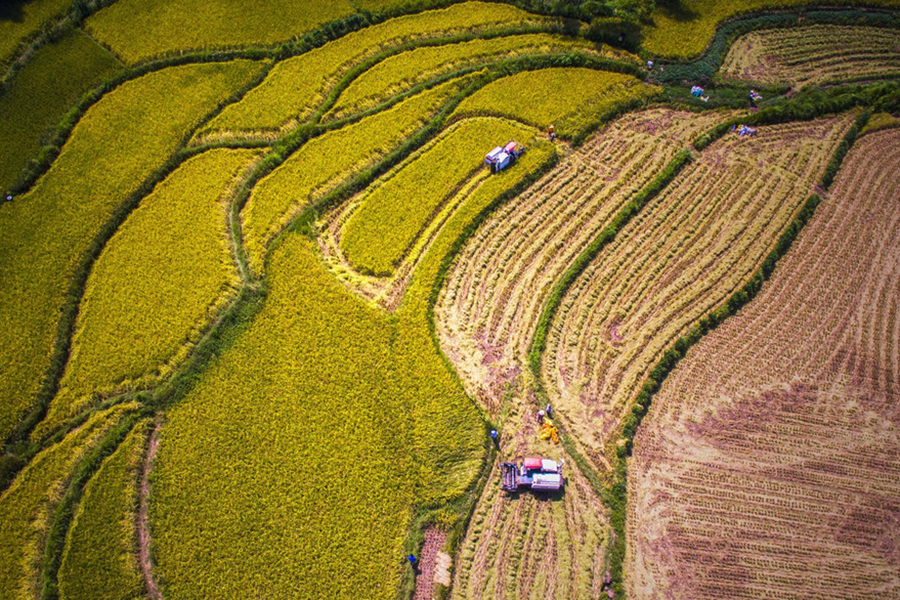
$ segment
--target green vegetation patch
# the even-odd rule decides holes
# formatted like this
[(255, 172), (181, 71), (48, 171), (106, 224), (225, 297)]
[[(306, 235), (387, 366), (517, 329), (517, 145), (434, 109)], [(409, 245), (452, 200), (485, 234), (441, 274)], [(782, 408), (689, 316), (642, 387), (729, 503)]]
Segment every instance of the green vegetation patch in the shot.
[(188, 160), (148, 195), (108, 243), (92, 269), (80, 307), (69, 363), (44, 425), (51, 426), (112, 392), (135, 389), (168, 375), (180, 364), (209, 322), (234, 295), (240, 280), (231, 254), (227, 234), (228, 187), (252, 162), (258, 151), (216, 149)]
[(328, 92), (342, 74), (352, 67), (384, 50), (414, 39), (418, 41), (460, 33), (510, 29), (530, 23), (544, 22), (544, 19), (507, 5), (478, 2), (467, 2), (442, 9), (397, 18), (352, 33), (302, 55), (279, 62), (260, 85), (253, 89), (239, 102), (229, 106), (206, 126), (205, 131), (272, 131), (307, 117), (323, 102)]
[(23, 414), (34, 404), (43, 376), (49, 367), (58, 320), (67, 300), (70, 281), (101, 228), (155, 170), (161, 167), (187, 133), (208, 113), (258, 73), (259, 65), (248, 60), (229, 63), (183, 66), (160, 71), (122, 85), (94, 105), (79, 122), (52, 168), (28, 193), (0, 205), (0, 230), (17, 233), (0, 238), (0, 319), (5, 325), (0, 331), (0, 395), (4, 400), (0, 409), (0, 440), (7, 437)]
[(484, 169), (483, 161), (486, 152), (513, 139), (527, 145), (534, 139), (534, 132), (529, 128), (506, 120), (491, 118), (480, 118), (462, 122), (450, 128), (432, 144), (399, 167), (359, 200), (359, 207), (351, 214), (342, 230), (340, 245), (349, 262), (359, 271), (366, 274), (389, 275), (403, 258), (420, 233), (444, 202), (478, 171)]
[(100, 441), (105, 433), (115, 424), (121, 415), (136, 408), (136, 404), (122, 404), (105, 411), (96, 413), (77, 429), (69, 434), (61, 441), (38, 454), (19, 474), (8, 489), (0, 497), (0, 600), (15, 600), (40, 597), (39, 578), (44, 551), (44, 542), (50, 527), (54, 508), (64, 494), (69, 477), (80, 459)]
[(135, 520), (138, 503), (138, 488), (145, 441), (151, 426), (150, 421), (145, 421), (133, 430), (115, 452), (105, 460), (86, 486), (67, 535), (62, 561), (58, 575), (60, 600), (132, 600), (143, 597), (143, 584), (136, 555)]
[[(685, 59), (693, 57), (702, 53), (713, 37), (717, 25), (722, 21), (735, 15), (767, 9), (775, 9), (799, 6), (804, 7), (811, 4), (809, 0), (677, 0), (657, 2), (657, 7), (652, 14), (651, 18), (653, 25), (644, 27), (643, 47), (649, 52), (655, 55)], [(863, 5), (898, 6), (897, 0), (842, 0), (827, 4), (846, 5)]]
[(312, 201), (376, 162), (404, 141), (416, 130), (424, 126), (434, 114), (468, 80), (464, 78), (446, 83), (401, 102), (389, 109), (338, 130), (329, 132), (308, 142), (256, 186), (243, 212), (243, 229), (251, 266), (257, 273), (261, 272), (268, 242), (295, 216)]
[(96, 39), (108, 47), (128, 64), (179, 51), (257, 45), (272, 45), (302, 34), (330, 21), (353, 14), (355, 10), (349, 0), (307, 0), (300, 2), (288, 0), (278, 0), (251, 6), (242, 0), (119, 0), (115, 4), (89, 17), (85, 23), (86, 30)]
[(544, 129), (553, 124), (558, 135), (565, 137), (579, 138), (595, 128), (600, 122), (613, 116), (658, 93), (660, 88), (645, 84), (633, 76), (583, 68), (554, 68), (522, 72), (494, 81), (463, 101), (454, 112), (454, 116), (494, 115), (517, 119)]
[(114, 57), (79, 30), (74, 30), (55, 43), (47, 45), (37, 51), (31, 61), (20, 70), (0, 95), (0, 145), (3, 149), (3, 159), (0, 163), (0, 191), (9, 189), (30, 160), (37, 158), (46, 131), (59, 123), (68, 109), (85, 93), (121, 67)]
[(575, 51), (612, 57), (619, 56), (611, 51), (603, 51), (603, 47), (578, 38), (568, 38), (558, 35), (535, 33), (488, 39), (478, 39), (446, 45), (417, 48), (388, 58), (374, 66), (352, 82), (342, 94), (327, 116), (335, 118), (372, 107), (430, 78), (468, 66), (518, 57), (524, 54), (561, 54)]
[(13, 57), (19, 45), (33, 35), (40, 33), (45, 22), (49, 21), (55, 17), (63, 15), (72, 4), (72, 0), (32, 0), (30, 1), (4, 2), (0, 9), (0, 65), (6, 65)]

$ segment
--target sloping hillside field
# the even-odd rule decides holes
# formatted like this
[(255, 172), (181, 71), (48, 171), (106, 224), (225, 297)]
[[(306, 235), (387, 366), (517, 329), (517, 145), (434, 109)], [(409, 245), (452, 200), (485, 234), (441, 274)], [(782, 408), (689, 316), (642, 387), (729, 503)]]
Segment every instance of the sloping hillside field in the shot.
[(799, 0), (628, 0), (570, 1), (342, 0), (18, 0), (0, 5), (0, 232), (0, 600), (537, 600), (900, 599), (900, 2), (841, 0), (819, 9)]

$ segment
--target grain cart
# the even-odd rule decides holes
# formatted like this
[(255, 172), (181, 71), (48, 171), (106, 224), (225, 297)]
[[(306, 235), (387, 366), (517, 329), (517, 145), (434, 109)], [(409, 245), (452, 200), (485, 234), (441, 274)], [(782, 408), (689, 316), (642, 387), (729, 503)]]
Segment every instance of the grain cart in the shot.
[(563, 462), (539, 458), (525, 458), (520, 465), (513, 462), (501, 463), (501, 489), (507, 492), (515, 492), (522, 488), (540, 491), (553, 491), (561, 489), (565, 483), (561, 473)]
[(524, 146), (515, 141), (510, 141), (504, 146), (499, 146), (490, 151), (485, 157), (484, 163), (490, 168), (492, 173), (496, 173), (511, 165), (526, 151)]

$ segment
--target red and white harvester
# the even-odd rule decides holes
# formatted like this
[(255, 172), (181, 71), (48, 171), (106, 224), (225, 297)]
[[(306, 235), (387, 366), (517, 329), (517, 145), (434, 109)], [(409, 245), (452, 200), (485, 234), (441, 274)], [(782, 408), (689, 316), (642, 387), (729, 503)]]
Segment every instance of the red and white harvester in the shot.
[(507, 492), (515, 492), (522, 488), (540, 491), (553, 491), (561, 489), (565, 483), (562, 474), (563, 461), (556, 461), (539, 458), (525, 458), (520, 465), (512, 462), (501, 463), (501, 489)]
[(496, 173), (511, 165), (526, 151), (524, 146), (515, 141), (510, 141), (504, 146), (499, 146), (495, 148), (486, 155), (484, 163), (490, 168), (492, 173)]

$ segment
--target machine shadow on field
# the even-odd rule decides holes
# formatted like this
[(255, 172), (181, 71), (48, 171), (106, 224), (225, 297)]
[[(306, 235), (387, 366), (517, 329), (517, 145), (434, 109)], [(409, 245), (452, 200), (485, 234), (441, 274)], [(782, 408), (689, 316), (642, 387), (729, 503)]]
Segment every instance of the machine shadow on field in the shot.
[(24, 11), (23, 6), (35, 0), (0, 0), (0, 21), (10, 21), (20, 23), (24, 21)]

